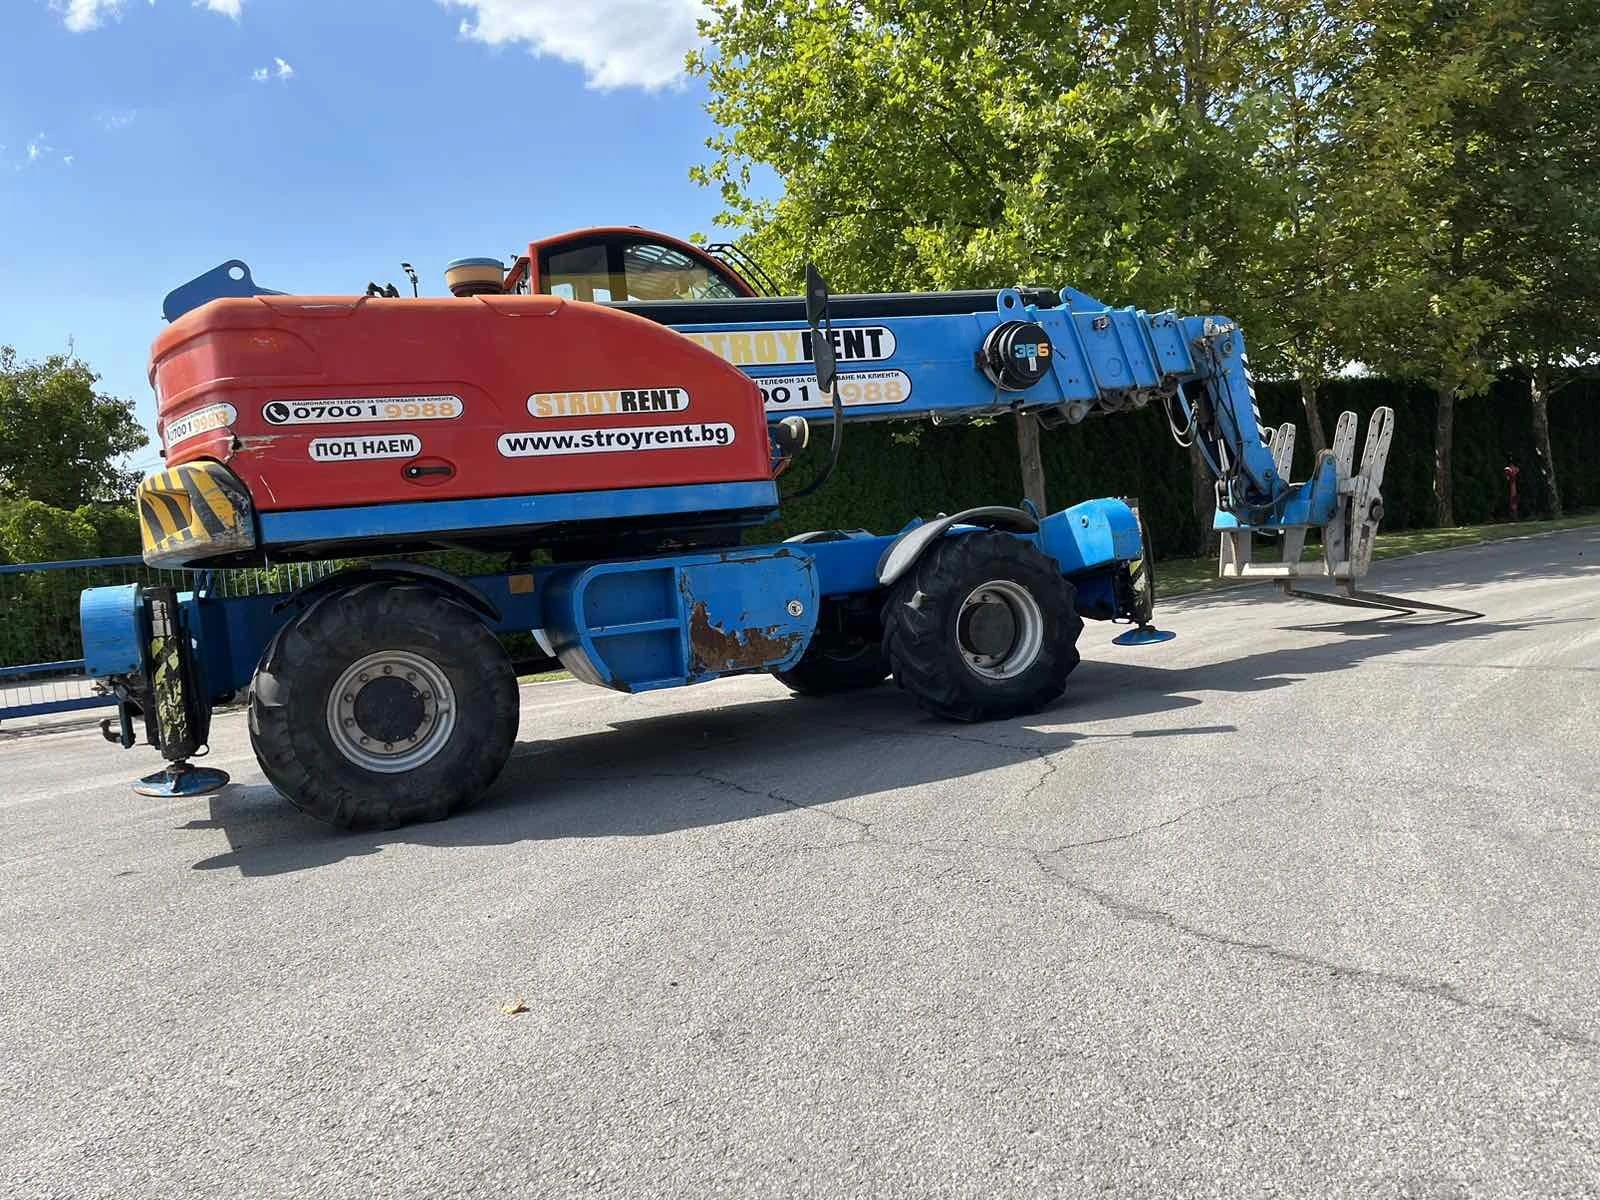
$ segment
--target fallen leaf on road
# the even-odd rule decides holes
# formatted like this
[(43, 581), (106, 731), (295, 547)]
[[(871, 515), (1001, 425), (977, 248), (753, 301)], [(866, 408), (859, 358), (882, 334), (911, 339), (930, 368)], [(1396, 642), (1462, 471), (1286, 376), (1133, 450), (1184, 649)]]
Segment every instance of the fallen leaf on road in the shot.
[(527, 1013), (529, 1010), (525, 1003), (524, 999), (520, 998), (501, 1007), (501, 1011), (506, 1015), (517, 1015)]

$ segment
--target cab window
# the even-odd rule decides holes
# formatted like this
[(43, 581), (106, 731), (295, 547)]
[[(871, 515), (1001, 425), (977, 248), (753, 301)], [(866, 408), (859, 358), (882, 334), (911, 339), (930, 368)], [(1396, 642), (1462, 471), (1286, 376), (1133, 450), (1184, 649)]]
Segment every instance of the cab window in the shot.
[(633, 301), (723, 299), (736, 298), (739, 294), (720, 273), (716, 273), (706, 264), (676, 249), (656, 243), (639, 242), (627, 245), (622, 252), (622, 266), (627, 298)]
[(602, 242), (572, 248), (554, 250), (548, 253), (544, 272), (549, 294), (587, 302), (606, 303), (613, 299), (608, 247)]
[(541, 251), (540, 260), (543, 289), (551, 295), (588, 302), (729, 299), (744, 294), (731, 278), (711, 261), (666, 245), (634, 237), (597, 237), (580, 242), (555, 245)]

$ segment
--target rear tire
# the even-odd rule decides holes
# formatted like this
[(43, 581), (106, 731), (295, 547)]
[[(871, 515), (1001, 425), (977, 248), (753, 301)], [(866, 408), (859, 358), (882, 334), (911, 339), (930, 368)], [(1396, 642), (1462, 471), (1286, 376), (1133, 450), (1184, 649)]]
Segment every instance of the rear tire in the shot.
[(1074, 590), (1054, 561), (1028, 542), (1003, 533), (984, 531), (938, 540), (895, 587), (884, 609), (883, 651), (897, 682), (922, 708), (944, 719), (971, 722), (1033, 713), (1059, 697), (1079, 659), (1076, 643), (1084, 625), (1074, 606)]
[(517, 682), (509, 658), (482, 620), (455, 601), (428, 587), (384, 582), (365, 584), (318, 599), (280, 630), (265, 650), (249, 689), (249, 722), (252, 744), (267, 779), (297, 808), (340, 829), (387, 829), (414, 822), (442, 819), (477, 802), (504, 767), (515, 739), (518, 714)]
[(862, 639), (844, 640), (819, 636), (814, 639), (798, 662), (787, 670), (773, 672), (774, 677), (799, 696), (819, 697), (876, 686), (884, 682), (890, 672), (880, 644)]

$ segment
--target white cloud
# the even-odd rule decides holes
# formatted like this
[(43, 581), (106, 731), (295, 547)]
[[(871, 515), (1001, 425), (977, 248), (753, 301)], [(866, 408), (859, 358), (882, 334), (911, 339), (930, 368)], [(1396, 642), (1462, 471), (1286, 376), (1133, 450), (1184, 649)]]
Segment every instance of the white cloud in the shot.
[(124, 0), (51, 0), (51, 9), (62, 13), (65, 27), (71, 32), (84, 32), (97, 28), (108, 18), (120, 18)]
[(41, 131), (34, 139), (30, 140), (26, 148), (27, 161), (32, 164), (53, 153), (53, 147), (49, 145), (47, 135)]
[(103, 128), (109, 131), (118, 131), (124, 129), (133, 124), (137, 117), (137, 110), (131, 109), (124, 110), (106, 110), (99, 113), (96, 119)]
[(682, 83), (684, 56), (698, 41), (696, 23), (706, 10), (700, 0), (446, 0), (438, 0), (442, 5), (472, 10), (460, 23), (461, 35), (490, 45), (525, 44), (534, 55), (548, 55), (582, 66), (590, 87), (603, 89), (636, 86), (650, 90)]
[(286, 82), (296, 74), (294, 68), (281, 57), (274, 57), (274, 66), (255, 68), (251, 74), (251, 78), (254, 82), (263, 83), (273, 78)]
[(67, 154), (62, 158), (63, 164), (70, 167), (75, 162), (75, 155)]
[[(100, 27), (107, 18), (120, 19), (127, 0), (50, 0), (50, 8), (62, 14), (65, 27), (71, 32), (86, 32)], [(192, 0), (193, 5), (238, 20), (241, 15), (244, 0)], [(154, 6), (157, 0), (148, 0), (150, 6)]]

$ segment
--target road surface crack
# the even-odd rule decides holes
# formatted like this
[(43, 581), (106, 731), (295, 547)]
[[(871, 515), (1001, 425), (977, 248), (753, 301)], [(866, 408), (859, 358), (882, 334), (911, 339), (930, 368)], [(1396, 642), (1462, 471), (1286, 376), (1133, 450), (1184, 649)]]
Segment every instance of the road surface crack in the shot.
[(1279, 782), (1261, 791), (1243, 794), (1223, 800), (1194, 805), (1172, 816), (1120, 833), (1097, 838), (1065, 843), (1040, 853), (1057, 854), (1072, 850), (1132, 840), (1179, 824), (1198, 814), (1224, 810), (1247, 802), (1272, 800), (1282, 791), (1292, 788), (1302, 788), (1314, 782), (1310, 777)]
[(691, 776), (735, 791), (741, 794), (770, 800), (797, 812), (812, 813), (855, 829), (858, 833), (858, 843), (874, 840), (872, 823), (838, 813), (829, 808), (816, 804), (810, 804), (794, 800), (775, 789), (762, 790), (748, 787), (727, 779), (711, 774), (705, 767), (695, 771)]
[(1450, 983), (1419, 976), (1342, 964), (1261, 941), (1235, 937), (1197, 927), (1166, 911), (1127, 900), (1059, 870), (1050, 860), (1050, 851), (1030, 851), (1031, 858), (1040, 871), (1069, 890), (1122, 919), (1157, 926), (1184, 937), (1302, 969), (1330, 974), (1333, 978), (1362, 985), (1385, 988), (1440, 1001), (1465, 1010), (1519, 1024), (1562, 1044), (1589, 1050), (1600, 1049), (1600, 1041), (1582, 1031), (1512, 1005), (1470, 996)]

